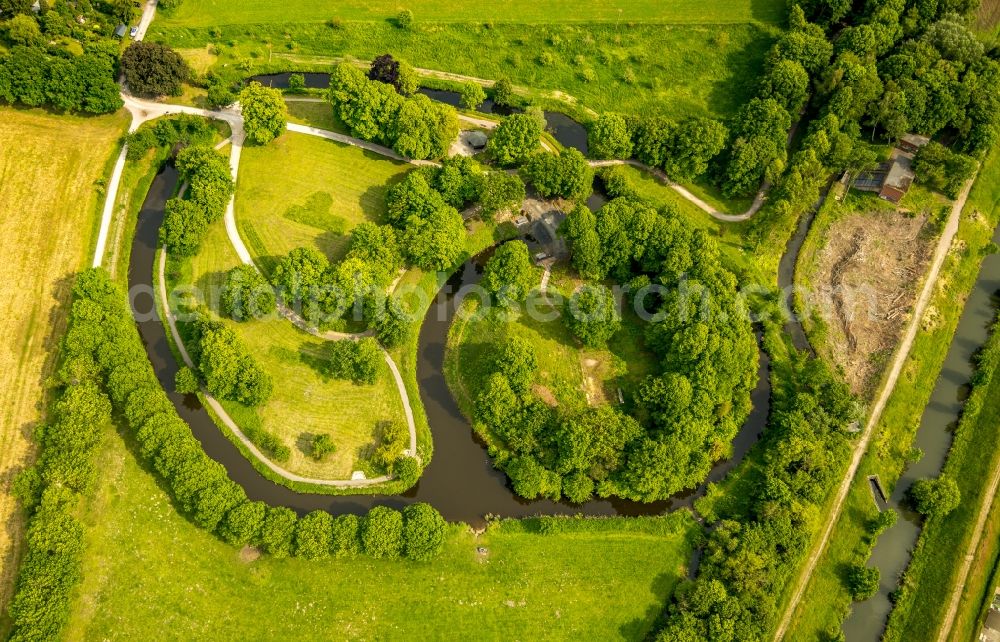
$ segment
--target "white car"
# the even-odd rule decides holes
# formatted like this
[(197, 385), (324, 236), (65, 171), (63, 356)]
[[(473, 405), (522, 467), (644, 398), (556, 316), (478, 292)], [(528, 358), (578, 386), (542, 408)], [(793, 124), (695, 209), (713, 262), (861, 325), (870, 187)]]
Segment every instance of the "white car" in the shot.
[(132, 26), (129, 33), (130, 37), (135, 38), (137, 35), (139, 30), (138, 26)]

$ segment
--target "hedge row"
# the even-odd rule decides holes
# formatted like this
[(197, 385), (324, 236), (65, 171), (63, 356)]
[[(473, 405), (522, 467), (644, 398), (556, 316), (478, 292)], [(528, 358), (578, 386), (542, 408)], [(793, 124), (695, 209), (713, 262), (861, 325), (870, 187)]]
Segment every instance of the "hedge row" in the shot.
[(88, 490), (95, 480), (94, 456), (103, 426), (110, 422), (112, 409), (123, 418), (144, 460), (161, 476), (180, 509), (195, 523), (235, 545), (254, 545), (278, 557), (293, 555), (311, 559), (362, 552), (377, 557), (425, 560), (436, 556), (444, 543), (445, 521), (429, 504), (413, 504), (401, 512), (387, 507), (374, 507), (366, 517), (337, 516), (317, 511), (300, 518), (290, 509), (248, 500), (242, 488), (227, 477), (224, 467), (207, 456), (162, 389), (144, 351), (124, 293), (101, 268), (81, 272), (73, 288), (74, 298), (57, 378), (63, 385), (53, 411), (54, 422), (38, 431), (42, 451), (37, 464), (19, 476), (15, 489), (30, 515), (27, 536), (28, 547), (10, 610), (13, 640), (44, 640), (57, 638), (68, 616), (70, 591), (80, 578), (83, 527), (73, 514), (80, 494)]

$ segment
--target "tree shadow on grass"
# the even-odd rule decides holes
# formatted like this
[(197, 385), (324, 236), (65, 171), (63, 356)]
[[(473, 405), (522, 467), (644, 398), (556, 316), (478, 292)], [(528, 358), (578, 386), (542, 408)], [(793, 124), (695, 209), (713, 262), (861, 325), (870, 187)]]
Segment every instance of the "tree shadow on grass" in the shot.
[(650, 587), (654, 602), (647, 608), (643, 617), (630, 620), (621, 625), (619, 631), (624, 639), (631, 640), (644, 640), (651, 631), (662, 626), (667, 602), (679, 578), (668, 572), (663, 572), (654, 577)]

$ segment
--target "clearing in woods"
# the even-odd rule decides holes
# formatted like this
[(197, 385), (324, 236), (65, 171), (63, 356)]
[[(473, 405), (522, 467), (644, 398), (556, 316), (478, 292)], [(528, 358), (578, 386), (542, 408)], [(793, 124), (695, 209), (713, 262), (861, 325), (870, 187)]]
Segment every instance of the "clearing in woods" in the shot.
[(0, 605), (5, 612), (20, 551), (23, 526), (20, 512), (10, 491), (15, 475), (33, 459), (32, 432), (44, 417), (46, 381), (53, 369), (56, 345), (63, 333), (72, 275), (88, 263), (101, 193), (98, 183), (117, 153), (117, 141), (128, 125), (123, 116), (87, 117), (53, 116), (42, 111), (1, 108), (0, 113), (0, 235), (0, 410), (0, 570)]

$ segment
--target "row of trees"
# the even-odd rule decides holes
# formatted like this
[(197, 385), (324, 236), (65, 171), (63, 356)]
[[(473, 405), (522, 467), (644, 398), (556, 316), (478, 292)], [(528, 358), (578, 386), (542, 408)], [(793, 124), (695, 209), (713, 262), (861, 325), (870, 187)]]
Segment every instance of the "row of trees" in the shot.
[(614, 113), (604, 113), (589, 127), (589, 154), (595, 158), (612, 159), (627, 159), (634, 158), (649, 166), (662, 169), (674, 180), (689, 180), (704, 174), (708, 169), (710, 164), (722, 151), (728, 139), (728, 131), (722, 123), (706, 117), (689, 117), (676, 122), (660, 117), (636, 118)]
[[(33, 541), (38, 552), (33, 562), (24, 566), (13, 613), (16, 628), (24, 629), (20, 639), (53, 639), (68, 612), (67, 594), (79, 576), (80, 527), (70, 515), (72, 489), (83, 488), (93, 477), (91, 457), (100, 428), (106, 424), (112, 409), (122, 418), (136, 441), (138, 452), (161, 477), (180, 509), (199, 525), (237, 546), (254, 545), (275, 556), (295, 555), (311, 559), (362, 552), (377, 557), (406, 557), (419, 560), (432, 558), (442, 547), (447, 524), (431, 506), (420, 504), (407, 507), (402, 513), (385, 507), (373, 508), (366, 517), (332, 516), (320, 510), (298, 519), (293, 510), (248, 500), (242, 488), (228, 477), (224, 468), (207, 456), (162, 389), (148, 361), (124, 294), (102, 269), (91, 269), (78, 276), (58, 377), (76, 390), (59, 405), (57, 417), (67, 417), (65, 429), (48, 429), (42, 443), (46, 453), (17, 486), (34, 515), (29, 532), (29, 560)], [(414, 458), (407, 475), (419, 475)], [(31, 537), (36, 523), (38, 538)]]
[(706, 639), (728, 642), (765, 639), (770, 633), (778, 608), (777, 598), (794, 577), (802, 554), (807, 550), (820, 520), (820, 510), (831, 485), (836, 482), (850, 453), (848, 426), (861, 415), (845, 384), (821, 360), (795, 360), (787, 389), (775, 389), (764, 446), (765, 458), (741, 505), (719, 514), (706, 514), (706, 519), (714, 524), (704, 548), (696, 579), (682, 581), (673, 592), (658, 639), (664, 641)]
[(445, 157), (451, 144), (458, 134), (458, 121), (453, 107), (434, 102), (422, 95), (402, 96), (394, 85), (370, 79), (362, 71), (347, 63), (341, 63), (335, 67), (330, 79), (329, 98), (337, 115), (347, 126), (354, 136), (386, 145), (405, 157), (415, 159), (436, 159)]
[(209, 225), (223, 216), (234, 191), (234, 185), (227, 159), (218, 153), (210, 145), (196, 145), (181, 150), (176, 159), (176, 164), (182, 183), (187, 183), (188, 187), (185, 198), (176, 198), (166, 201), (164, 222), (160, 232), (161, 240), (171, 252), (183, 256), (190, 256), (196, 253)]
[(81, 55), (73, 56), (52, 56), (39, 47), (14, 46), (8, 53), (0, 53), (0, 102), (11, 104), (18, 103), (29, 106), (47, 105), (59, 111), (100, 114), (114, 112), (123, 105), (115, 78), (117, 59), (104, 48), (94, 48)]

